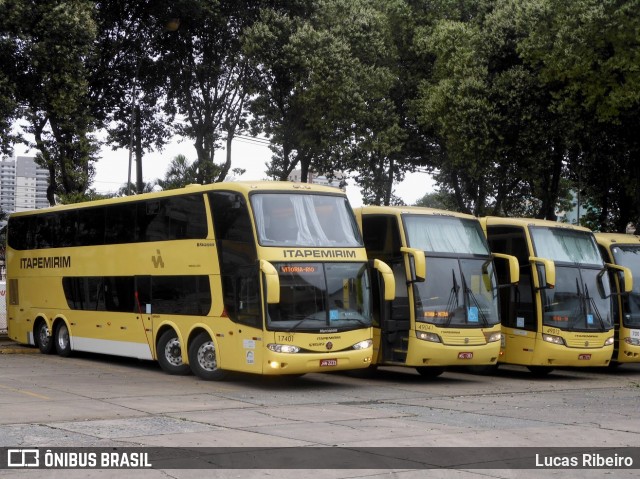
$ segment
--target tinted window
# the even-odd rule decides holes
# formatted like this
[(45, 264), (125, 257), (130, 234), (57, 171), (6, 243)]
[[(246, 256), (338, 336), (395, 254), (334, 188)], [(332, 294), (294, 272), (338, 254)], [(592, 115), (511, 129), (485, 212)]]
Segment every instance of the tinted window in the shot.
[(81, 208), (65, 211), (13, 218), (9, 220), (8, 240), (11, 247), (18, 250), (75, 246), (84, 246), (184, 239), (204, 239), (207, 235), (207, 222), (204, 197), (200, 194), (114, 204), (109, 206)]
[(101, 277), (63, 277), (63, 289), (70, 309), (80, 310), (122, 312), (135, 312), (146, 311), (146, 304), (151, 304), (151, 312), (159, 314), (197, 315), (204, 316), (209, 313), (211, 306), (211, 298), (209, 276), (161, 276), (136, 278), (131, 276)]

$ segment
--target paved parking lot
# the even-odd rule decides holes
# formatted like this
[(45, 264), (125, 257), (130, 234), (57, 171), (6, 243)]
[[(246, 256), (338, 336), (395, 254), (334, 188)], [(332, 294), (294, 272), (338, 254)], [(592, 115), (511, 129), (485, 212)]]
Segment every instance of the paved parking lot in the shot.
[[(38, 448), (55, 447), (127, 447), (136, 446), (181, 448), (222, 447), (280, 448), (289, 447), (394, 448), (409, 447), (603, 447), (611, 449), (640, 446), (640, 364), (608, 370), (559, 370), (545, 378), (533, 378), (524, 368), (504, 367), (494, 376), (475, 375), (454, 371), (435, 379), (424, 379), (410, 369), (382, 369), (375, 378), (362, 378), (344, 374), (312, 374), (292, 380), (237, 375), (224, 382), (205, 382), (193, 376), (168, 376), (155, 363), (79, 353), (70, 358), (40, 355), (28, 348), (18, 347), (10, 354), (0, 354), (0, 447)], [(481, 469), (448, 470), (432, 469), (290, 469), (276, 470), (170, 469), (171, 465), (161, 470), (126, 471), (107, 469), (85, 470), (1, 470), (2, 477), (139, 477), (143, 478), (238, 477), (391, 477), (405, 479), (420, 477), (524, 478), (529, 477), (637, 477), (638, 465), (633, 470), (541, 470)]]

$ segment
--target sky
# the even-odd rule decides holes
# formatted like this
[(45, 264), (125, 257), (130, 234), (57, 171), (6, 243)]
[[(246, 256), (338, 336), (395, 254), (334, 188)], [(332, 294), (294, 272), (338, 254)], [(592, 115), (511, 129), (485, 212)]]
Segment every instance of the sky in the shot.
[[(232, 153), (232, 168), (241, 168), (247, 170), (238, 180), (260, 180), (267, 179), (265, 172), (267, 163), (272, 155), (265, 140), (242, 137), (233, 140)], [(92, 187), (102, 193), (114, 192), (127, 183), (129, 155), (128, 149), (112, 150), (106, 147), (100, 151), (100, 158), (95, 164), (96, 173)], [(159, 178), (163, 178), (172, 159), (178, 155), (183, 154), (192, 163), (197, 157), (195, 149), (188, 139), (180, 142), (173, 142), (166, 146), (162, 152), (147, 153), (143, 158), (143, 178), (145, 182), (152, 182)], [(394, 192), (397, 196), (401, 197), (407, 205), (412, 205), (426, 194), (434, 191), (434, 182), (428, 173), (409, 173), (402, 183), (395, 185)], [(354, 181), (350, 180), (347, 186), (347, 195), (352, 207), (362, 206), (362, 196)], [(15, 155), (35, 155), (35, 151), (30, 151), (16, 147)], [(217, 162), (221, 163), (225, 156), (225, 150), (216, 150)], [(135, 184), (135, 159), (132, 164), (131, 179)]]

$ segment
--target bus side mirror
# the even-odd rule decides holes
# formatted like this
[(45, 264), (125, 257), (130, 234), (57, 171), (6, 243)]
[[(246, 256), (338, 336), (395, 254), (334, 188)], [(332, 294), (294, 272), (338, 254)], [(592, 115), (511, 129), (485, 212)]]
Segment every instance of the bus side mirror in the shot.
[(624, 286), (620, 288), (621, 292), (630, 293), (633, 289), (633, 277), (632, 273), (630, 269), (624, 266), (609, 263), (605, 263), (606, 270), (612, 270), (618, 273), (619, 282)]
[(515, 256), (499, 253), (492, 253), (492, 257), (495, 259), (500, 259), (504, 260), (508, 262), (509, 272), (509, 283), (513, 285), (519, 283), (520, 275), (519, 262)]
[(384, 286), (384, 301), (390, 301), (395, 299), (395, 278), (391, 269), (387, 264), (380, 260), (375, 259), (373, 263), (374, 268), (379, 272), (382, 277)]
[(542, 289), (547, 288), (552, 289), (555, 287), (556, 277), (555, 265), (553, 261), (546, 258), (542, 258), (531, 256), (528, 260), (533, 264), (539, 264), (544, 274), (540, 278), (540, 283), (539, 288)]
[(401, 252), (410, 255), (409, 262), (410, 260), (411, 275), (410, 282), (422, 282), (426, 280), (426, 260), (424, 251), (418, 249), (406, 247), (401, 247)]
[(275, 304), (280, 302), (280, 285), (278, 273), (274, 266), (266, 260), (260, 260), (260, 271), (263, 273), (264, 283), (266, 287), (266, 298), (267, 304)]

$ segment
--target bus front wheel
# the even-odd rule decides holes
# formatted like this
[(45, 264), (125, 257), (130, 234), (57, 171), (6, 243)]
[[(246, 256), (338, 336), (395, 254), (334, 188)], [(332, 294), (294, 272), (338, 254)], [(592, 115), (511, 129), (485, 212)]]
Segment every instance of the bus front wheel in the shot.
[(61, 321), (56, 327), (54, 337), (55, 347), (56, 351), (59, 356), (66, 357), (70, 356), (71, 352), (70, 340), (70, 336), (68, 328), (65, 322)]
[(227, 373), (219, 368), (215, 344), (206, 332), (201, 332), (194, 338), (189, 347), (189, 363), (194, 374), (202, 379), (209, 380), (220, 380), (224, 378)]
[(182, 360), (182, 347), (175, 331), (171, 330), (166, 330), (160, 337), (157, 344), (158, 362), (162, 369), (169, 374), (176, 375), (185, 375), (190, 373), (190, 367)]
[(54, 352), (54, 341), (52, 335), (49, 334), (49, 330), (45, 321), (41, 319), (36, 326), (34, 335), (36, 344), (42, 354), (50, 354)]

